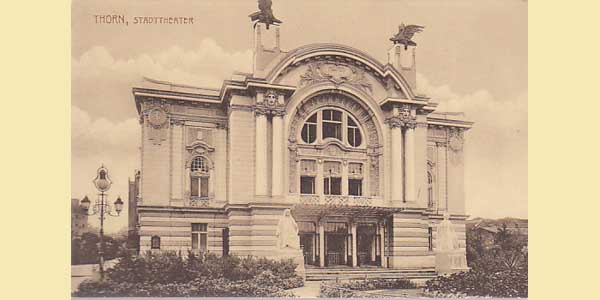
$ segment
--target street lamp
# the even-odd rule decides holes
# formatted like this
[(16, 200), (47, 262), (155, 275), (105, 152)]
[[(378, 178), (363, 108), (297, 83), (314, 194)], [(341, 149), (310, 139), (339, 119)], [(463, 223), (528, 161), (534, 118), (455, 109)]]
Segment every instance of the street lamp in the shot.
[(108, 175), (108, 169), (102, 165), (97, 171), (97, 175), (93, 182), (97, 190), (100, 192), (98, 201), (91, 206), (92, 210), (90, 212), (90, 207), (91, 203), (87, 196), (82, 199), (80, 203), (84, 213), (90, 216), (97, 214), (99, 215), (100, 223), (99, 237), (100, 241), (100, 247), (98, 253), (100, 258), (99, 263), (99, 268), (101, 280), (104, 280), (104, 265), (103, 267), (104, 259), (103, 255), (104, 253), (104, 231), (103, 229), (105, 216), (109, 215), (115, 217), (119, 216), (123, 208), (123, 202), (120, 195), (114, 203), (116, 214), (112, 214), (112, 208), (110, 204), (106, 203), (105, 198), (107, 194), (105, 192), (109, 190), (112, 184), (112, 183)]

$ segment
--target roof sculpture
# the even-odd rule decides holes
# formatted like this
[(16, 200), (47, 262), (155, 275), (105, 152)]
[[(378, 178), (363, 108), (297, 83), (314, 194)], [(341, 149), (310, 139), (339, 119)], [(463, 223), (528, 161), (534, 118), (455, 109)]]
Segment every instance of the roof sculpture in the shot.
[(274, 24), (277, 25), (282, 23), (282, 21), (276, 18), (273, 13), (271, 6), (272, 6), (272, 0), (258, 0), (258, 5), (259, 11), (251, 14), (249, 16), (251, 19), (251, 21), (258, 21), (255, 23), (262, 23), (266, 24), (266, 29), (268, 30), (270, 25)]

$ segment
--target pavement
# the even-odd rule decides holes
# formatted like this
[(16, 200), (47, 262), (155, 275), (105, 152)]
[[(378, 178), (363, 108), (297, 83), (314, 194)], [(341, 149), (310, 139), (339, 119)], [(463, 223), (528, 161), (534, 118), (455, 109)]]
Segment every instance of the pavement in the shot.
[(293, 292), (296, 297), (301, 298), (318, 298), (320, 293), (320, 286), (321, 282), (319, 281), (306, 281), (304, 286), (302, 287), (291, 289), (287, 291)]

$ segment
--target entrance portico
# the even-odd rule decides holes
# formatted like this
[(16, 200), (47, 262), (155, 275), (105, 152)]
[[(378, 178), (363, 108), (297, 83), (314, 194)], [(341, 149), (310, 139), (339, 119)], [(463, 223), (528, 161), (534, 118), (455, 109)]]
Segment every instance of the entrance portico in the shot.
[(389, 216), (395, 210), (391, 208), (359, 206), (298, 205), (291, 211), (299, 226), (300, 245), (303, 251), (305, 264), (321, 267), (348, 266), (352, 267), (365, 266), (387, 266), (386, 251), (386, 236)]

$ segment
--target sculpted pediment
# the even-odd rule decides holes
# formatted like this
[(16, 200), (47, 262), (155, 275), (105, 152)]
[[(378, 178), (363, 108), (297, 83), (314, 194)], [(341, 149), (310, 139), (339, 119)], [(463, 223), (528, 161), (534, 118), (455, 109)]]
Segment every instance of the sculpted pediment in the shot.
[(337, 86), (345, 83), (353, 86), (366, 92), (372, 93), (373, 90), (372, 85), (366, 78), (364, 70), (356, 66), (346, 63), (339, 62), (320, 61), (320, 62), (308, 63), (306, 72), (300, 76), (299, 87), (310, 85), (322, 82), (330, 82)]
[(389, 64), (383, 64), (366, 53), (348, 46), (336, 44), (311, 44), (293, 50), (288, 53), (266, 71), (266, 78), (269, 83), (300, 87), (321, 83), (328, 83), (338, 86), (344, 85), (355, 88), (378, 100), (388, 97), (394, 97), (410, 99), (415, 96), (404, 77)]

